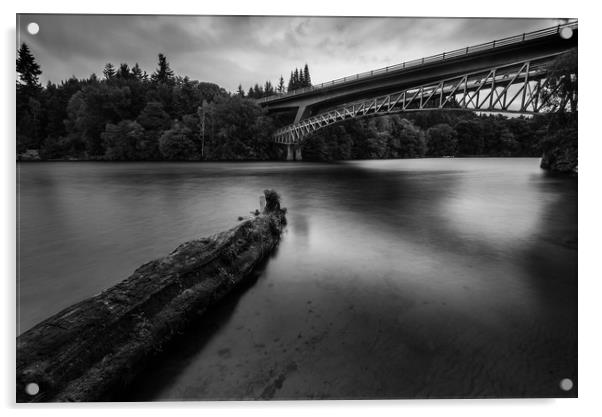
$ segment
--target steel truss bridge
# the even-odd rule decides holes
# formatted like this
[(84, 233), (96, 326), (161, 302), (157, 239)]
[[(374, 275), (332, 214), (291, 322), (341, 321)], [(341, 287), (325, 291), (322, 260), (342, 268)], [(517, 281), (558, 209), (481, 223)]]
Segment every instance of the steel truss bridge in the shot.
[[(298, 111), (293, 123), (274, 132), (274, 138), (277, 143), (296, 146), (300, 158), (299, 144), (311, 133), (338, 122), (354, 118), (405, 112), (432, 110), (466, 110), (482, 112), (501, 112), (531, 114), (547, 111), (556, 111), (567, 106), (566, 101), (554, 106), (544, 106), (542, 95), (554, 93), (547, 75), (547, 69), (557, 56), (577, 45), (577, 21), (566, 24), (437, 55), (382, 69), (352, 76), (285, 94), (273, 96), (258, 100), (269, 112), (294, 109)], [(289, 145), (289, 160), (294, 156)]]
[[(277, 143), (294, 144), (301, 142), (303, 138), (317, 130), (340, 121), (364, 116), (426, 110), (468, 110), (488, 112), (503, 112), (529, 114), (541, 112), (543, 105), (541, 94), (545, 90), (552, 94), (561, 85), (557, 83), (553, 91), (547, 90), (548, 82), (545, 64), (529, 61), (519, 63), (468, 74), (404, 90), (376, 98), (350, 103), (306, 119), (276, 131), (274, 137)], [(557, 107), (565, 107), (567, 103), (562, 103)]]

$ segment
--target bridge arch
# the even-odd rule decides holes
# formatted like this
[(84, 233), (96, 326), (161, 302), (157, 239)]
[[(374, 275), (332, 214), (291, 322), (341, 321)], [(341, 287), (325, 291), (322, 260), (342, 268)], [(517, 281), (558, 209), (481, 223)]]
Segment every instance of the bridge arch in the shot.
[(498, 113), (536, 114), (545, 111), (556, 111), (567, 106), (566, 100), (553, 108), (548, 107), (542, 99), (543, 92), (552, 93), (562, 84), (556, 82), (551, 92), (549, 80), (547, 76), (547, 66), (556, 55), (539, 58), (535, 60), (527, 60), (478, 71), (458, 75), (437, 81), (397, 91), (393, 93), (351, 102), (319, 113), (277, 130), (274, 134), (274, 140), (278, 143), (298, 147), (308, 135), (325, 127), (347, 120), (389, 114), (436, 110), (457, 110)]

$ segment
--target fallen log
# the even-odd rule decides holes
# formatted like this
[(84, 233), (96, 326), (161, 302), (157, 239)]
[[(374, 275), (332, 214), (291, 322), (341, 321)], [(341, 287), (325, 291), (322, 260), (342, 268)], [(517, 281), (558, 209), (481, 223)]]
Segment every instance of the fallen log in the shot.
[(206, 311), (213, 304), (249, 277), (260, 263), (265, 260), (277, 245), (286, 220), (285, 209), (281, 209), (278, 193), (267, 189), (261, 201), (262, 211), (229, 230), (209, 237), (184, 243), (167, 256), (150, 262), (140, 267), (127, 279), (95, 296), (80, 302), (43, 321), (17, 338), (16, 388), (18, 402), (82, 401), (110, 401), (127, 387), (133, 379), (166, 344)]

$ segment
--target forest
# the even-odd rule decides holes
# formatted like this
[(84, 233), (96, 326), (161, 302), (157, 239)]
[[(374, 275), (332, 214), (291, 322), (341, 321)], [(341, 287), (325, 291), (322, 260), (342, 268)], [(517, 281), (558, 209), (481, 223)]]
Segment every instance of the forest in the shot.
[(70, 78), (58, 84), (49, 82), (44, 88), (39, 84), (40, 67), (25, 43), (18, 51), (17, 64), (17, 155), (38, 154), (40, 159), (115, 160), (239, 160), (272, 159), (277, 157), (278, 149), (271, 139), (274, 121), (252, 100), (231, 94), (217, 85), (174, 75), (164, 54), (159, 54), (156, 71), (149, 75), (136, 64), (132, 68), (125, 62), (116, 67), (109, 63), (104, 67), (102, 78), (93, 74), (85, 79)]
[[(253, 99), (311, 86), (308, 64), (291, 72), (287, 88), (281, 75), (275, 88), (270, 81), (250, 87), (246, 95), (242, 85), (234, 94), (213, 83), (199, 81), (174, 74), (165, 55), (159, 54), (156, 69), (150, 75), (137, 65), (107, 63), (100, 77), (94, 74), (85, 79), (70, 78), (57, 84), (49, 82), (43, 87), (38, 80), (42, 70), (26, 44), (22, 44), (17, 53), (17, 158), (49, 160), (100, 160), (119, 161), (142, 160), (214, 161), (229, 160), (275, 160), (284, 158), (285, 149), (272, 141), (271, 134), (286, 122), (281, 116), (269, 116)], [(510, 117), (459, 111), (428, 111), (352, 120), (322, 129), (311, 135), (303, 145), (303, 159), (319, 161), (366, 159), (470, 156), (515, 157), (544, 157), (541, 165), (568, 171), (577, 169), (577, 111), (524, 117)], [(562, 57), (551, 71), (557, 78), (566, 80), (566, 73), (576, 74), (576, 52)], [(576, 76), (564, 83), (559, 92), (576, 98), (577, 85)], [(559, 98), (548, 97), (550, 103)]]
[(565, 122), (571, 124), (570, 120), (560, 121), (558, 115), (540, 115), (533, 117), (514, 117), (510, 118), (500, 115), (477, 115), (471, 111), (429, 111), (404, 114), (395, 114), (370, 118), (349, 120), (343, 124), (333, 125), (318, 131), (307, 139), (303, 148), (303, 158), (314, 160), (377, 159), (390, 158), (451, 157), (477, 156), (500, 157), (540, 157), (546, 147), (546, 142), (554, 129)]

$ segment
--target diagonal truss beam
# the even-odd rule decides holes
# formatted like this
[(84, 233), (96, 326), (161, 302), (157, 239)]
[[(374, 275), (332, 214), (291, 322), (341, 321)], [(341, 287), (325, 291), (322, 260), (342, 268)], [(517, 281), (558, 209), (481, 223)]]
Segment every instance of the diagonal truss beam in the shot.
[[(534, 61), (529, 60), (464, 74), (426, 84), (404, 89), (391, 94), (349, 103), (313, 116), (278, 130), (274, 133), (274, 138), (277, 143), (294, 144), (302, 142), (305, 137), (322, 128), (341, 121), (371, 115), (413, 111), (448, 109), (457, 110), (461, 109), (486, 112), (537, 113), (544, 110), (541, 98), (542, 93), (548, 85), (546, 65), (551, 60), (548, 57)], [(557, 111), (559, 108), (552, 108), (547, 111)]]

